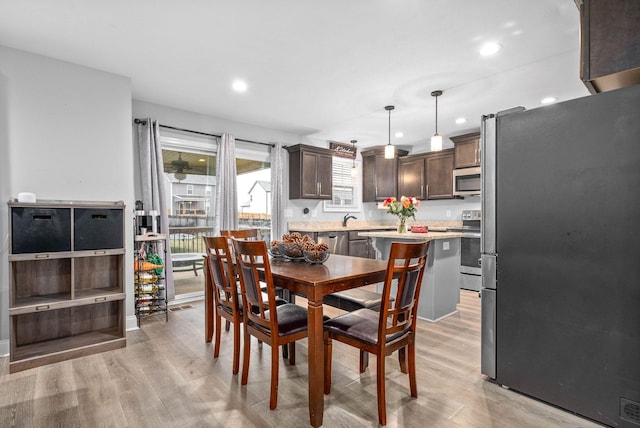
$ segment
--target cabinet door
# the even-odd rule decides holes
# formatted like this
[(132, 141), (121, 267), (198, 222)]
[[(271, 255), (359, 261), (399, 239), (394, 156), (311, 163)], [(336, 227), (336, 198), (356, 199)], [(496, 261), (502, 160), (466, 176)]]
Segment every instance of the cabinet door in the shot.
[(375, 155), (365, 156), (364, 153), (362, 158), (363, 166), (363, 202), (376, 202), (376, 185), (375, 181), (376, 173), (376, 159)]
[(332, 175), (333, 169), (332, 156), (328, 155), (317, 155), (316, 179), (318, 184), (317, 198), (322, 199), (332, 199)]
[(455, 168), (463, 168), (480, 166), (480, 145), (479, 147), (480, 133), (474, 133), (453, 137), (450, 138), (454, 143), (454, 150)]
[(419, 199), (426, 199), (425, 166), (425, 157), (407, 157), (399, 159), (398, 172), (398, 196), (414, 196)]
[(302, 152), (302, 169), (301, 173), (302, 187), (302, 198), (316, 198), (318, 194), (317, 168), (318, 160), (318, 153)]
[(440, 199), (453, 198), (453, 182), (452, 180), (454, 160), (454, 154), (452, 150), (447, 150), (430, 155), (426, 158), (427, 180), (427, 199)]
[(388, 197), (397, 196), (397, 159), (385, 159), (384, 156), (376, 156), (375, 163), (376, 165), (375, 170), (376, 172), (375, 183), (376, 190), (375, 201), (382, 201)]
[(349, 256), (366, 258), (370, 258), (369, 249), (369, 243), (368, 239), (360, 239), (349, 241), (349, 249), (348, 254)]

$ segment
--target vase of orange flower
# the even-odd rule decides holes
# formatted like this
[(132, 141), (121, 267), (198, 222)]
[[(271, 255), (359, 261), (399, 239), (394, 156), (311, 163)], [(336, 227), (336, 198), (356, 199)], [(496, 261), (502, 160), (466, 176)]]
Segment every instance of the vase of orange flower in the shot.
[(419, 200), (413, 196), (410, 197), (402, 196), (399, 201), (394, 197), (386, 198), (382, 205), (387, 208), (388, 213), (398, 216), (399, 220), (397, 231), (399, 233), (407, 233), (406, 219), (411, 218), (415, 219), (415, 213), (417, 212), (417, 208), (420, 204)]

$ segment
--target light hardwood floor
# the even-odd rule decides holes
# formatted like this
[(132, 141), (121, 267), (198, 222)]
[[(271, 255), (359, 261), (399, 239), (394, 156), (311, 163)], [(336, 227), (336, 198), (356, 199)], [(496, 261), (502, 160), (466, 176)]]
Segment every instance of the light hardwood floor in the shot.
[[(12, 374), (8, 374), (8, 358), (0, 358), (0, 427), (303, 427), (308, 426), (306, 340), (297, 345), (297, 366), (291, 366), (281, 358), (278, 409), (269, 411), (270, 354), (268, 346), (259, 347), (252, 341), (252, 356), (248, 386), (240, 386), (240, 377), (231, 375), (232, 336), (223, 332), (220, 358), (213, 360), (212, 345), (204, 343), (203, 302), (196, 302), (171, 312), (167, 324), (162, 316), (145, 319), (140, 330), (128, 332), (126, 348), (81, 358)], [(389, 427), (599, 427), (594, 423), (491, 383), (480, 372), (480, 300), (475, 292), (462, 292), (458, 313), (436, 323), (419, 321), (418, 356), (418, 399), (410, 398), (407, 376), (400, 373), (395, 355), (387, 359), (387, 407)], [(358, 355), (355, 349), (336, 343), (334, 347), (332, 394), (325, 397), (324, 427), (377, 427), (375, 357), (371, 358), (369, 370), (361, 376), (358, 371)]]

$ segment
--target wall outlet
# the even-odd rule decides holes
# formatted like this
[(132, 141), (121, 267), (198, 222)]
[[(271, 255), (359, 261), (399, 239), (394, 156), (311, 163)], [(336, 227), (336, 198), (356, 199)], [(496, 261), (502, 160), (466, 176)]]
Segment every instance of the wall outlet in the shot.
[(450, 245), (449, 241), (444, 241), (443, 244), (443, 250), (446, 251), (450, 249)]
[(451, 210), (446, 210), (446, 217), (451, 217)]
[(284, 211), (284, 216), (287, 217), (293, 217), (293, 210), (290, 208), (286, 208)]
[(312, 211), (311, 209), (311, 217), (315, 218), (316, 217), (318, 216), (318, 211), (317, 209), (313, 209)]

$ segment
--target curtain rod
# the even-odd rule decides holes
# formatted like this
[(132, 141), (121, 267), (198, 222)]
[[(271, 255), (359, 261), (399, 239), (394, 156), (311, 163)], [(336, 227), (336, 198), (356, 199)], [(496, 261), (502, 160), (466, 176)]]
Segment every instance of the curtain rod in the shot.
[[(197, 131), (176, 127), (165, 125), (159, 124), (159, 127), (169, 129), (186, 132), (194, 134), (215, 137), (220, 138), (221, 135), (214, 134)], [(273, 144), (249, 140), (238, 138), (235, 140), (249, 143), (263, 145), (271, 147), (275, 147), (275, 145)], [(140, 124), (145, 125), (147, 120), (135, 118), (134, 121), (135, 124)]]

